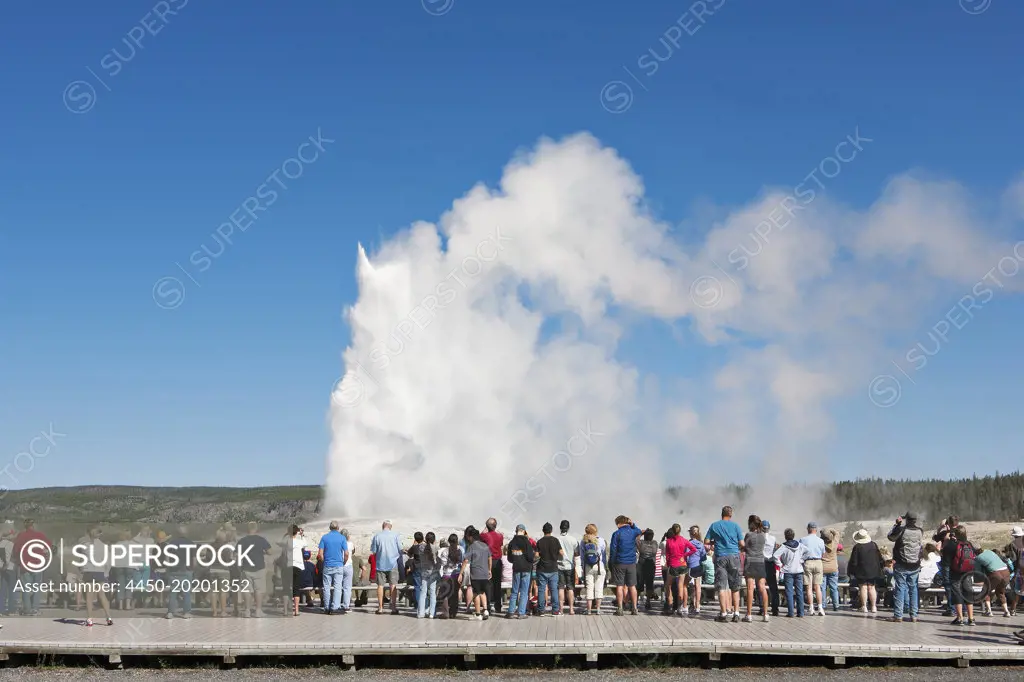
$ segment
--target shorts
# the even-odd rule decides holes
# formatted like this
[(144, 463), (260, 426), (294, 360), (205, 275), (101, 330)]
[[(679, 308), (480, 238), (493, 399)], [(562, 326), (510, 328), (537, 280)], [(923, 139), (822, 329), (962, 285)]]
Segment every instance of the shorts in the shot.
[(491, 588), (491, 583), (490, 579), (471, 579), (471, 585), (474, 595), (485, 595), (490, 594)]
[(266, 587), (266, 568), (255, 571), (243, 571), (243, 580), (248, 580), (247, 592), (251, 594), (265, 594), (267, 590)]
[(740, 556), (737, 554), (726, 556), (714, 556), (715, 574), (715, 585), (718, 591), (739, 591), (741, 587), (740, 572)]
[(575, 585), (575, 574), (574, 570), (558, 570), (559, 578), (559, 589), (572, 589)]
[(761, 580), (767, 580), (766, 564), (759, 556), (752, 559), (749, 556), (744, 565), (744, 575), (746, 579)]
[(94, 584), (105, 585), (109, 583), (106, 576), (103, 572), (87, 571), (83, 572), (81, 582), (85, 584)]
[(966, 574), (956, 573), (951, 571), (949, 576), (950, 598), (950, 605), (954, 606), (959, 605), (964, 605), (967, 603), (963, 588), (964, 577), (972, 574)]
[(822, 560), (818, 559), (807, 559), (804, 564), (804, 586), (817, 586), (823, 584), (823, 569)]
[(211, 568), (209, 572), (209, 578), (212, 580), (226, 580), (229, 578), (230, 574), (229, 570), (221, 568), (222, 569)]
[(1010, 580), (1009, 569), (1002, 569), (989, 574), (988, 577), (990, 594), (998, 596), (1003, 594)]
[(700, 566), (689, 569), (689, 575), (691, 579), (702, 579), (704, 576), (704, 567)]
[(396, 586), (399, 582), (399, 572), (397, 568), (389, 570), (376, 569), (376, 584), (379, 586)]
[(677, 567), (668, 567), (668, 575), (673, 578), (685, 575), (688, 575), (688, 568), (685, 566), (681, 566)]
[(612, 575), (613, 582), (616, 586), (633, 587), (637, 586), (637, 567), (635, 563), (632, 564), (615, 564)]

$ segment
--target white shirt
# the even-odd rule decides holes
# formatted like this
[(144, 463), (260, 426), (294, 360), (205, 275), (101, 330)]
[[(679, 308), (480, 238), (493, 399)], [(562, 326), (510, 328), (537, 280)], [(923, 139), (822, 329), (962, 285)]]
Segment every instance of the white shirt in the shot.
[(938, 571), (938, 564), (941, 558), (939, 554), (935, 553), (931, 553), (922, 561), (919, 582), (923, 584), (930, 584), (933, 580)]
[(290, 540), (291, 548), (291, 566), (300, 570), (304, 569), (304, 563), (303, 554), (304, 544), (301, 537), (295, 537)]
[(116, 544), (127, 548), (125, 557), (119, 557), (115, 560), (113, 556), (111, 556), (111, 563), (113, 567), (124, 568), (131, 568), (131, 546), (137, 544), (130, 540), (117, 542)]
[(0, 550), (3, 550), (6, 558), (2, 567), (5, 570), (13, 570), (15, 566), (14, 564), (13, 549), (13, 542), (8, 537), (4, 537), (0, 542)]
[(776, 543), (776, 537), (772, 534), (765, 532), (765, 543), (763, 553), (765, 559), (773, 559)]
[(85, 551), (86, 561), (82, 568), (82, 572), (97, 572), (106, 574), (110, 558), (106, 544), (99, 538), (92, 539), (87, 536), (78, 541)]

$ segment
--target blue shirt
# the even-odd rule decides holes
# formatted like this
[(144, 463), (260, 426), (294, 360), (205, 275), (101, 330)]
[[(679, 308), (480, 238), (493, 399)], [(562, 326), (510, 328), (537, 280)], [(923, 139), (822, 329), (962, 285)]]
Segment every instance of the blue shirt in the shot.
[(395, 569), (401, 561), (402, 551), (398, 534), (390, 530), (383, 530), (372, 538), (370, 551), (376, 555), (376, 569), (379, 571), (389, 571)]
[(332, 530), (326, 535), (322, 536), (318, 548), (324, 551), (324, 567), (340, 567), (344, 566), (344, 552), (348, 550), (348, 544), (345, 536), (336, 530)]
[(816, 534), (812, 534), (799, 539), (799, 543), (803, 545), (807, 550), (807, 559), (811, 560), (822, 559), (825, 549), (825, 542)]
[(629, 524), (619, 528), (612, 534), (610, 543), (609, 556), (609, 561), (618, 564), (636, 564), (637, 560), (636, 538), (642, 535), (643, 531), (634, 524)]
[(721, 557), (739, 555), (739, 544), (743, 538), (742, 528), (734, 521), (723, 519), (712, 523), (709, 527), (705, 537), (713, 541), (715, 557)]

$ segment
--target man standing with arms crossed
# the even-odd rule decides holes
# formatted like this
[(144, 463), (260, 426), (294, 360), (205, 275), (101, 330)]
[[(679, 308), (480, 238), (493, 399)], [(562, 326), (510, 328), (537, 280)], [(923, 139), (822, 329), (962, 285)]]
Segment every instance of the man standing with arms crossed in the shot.
[(491, 553), (491, 574), (492, 578), (491, 583), (492, 592), (490, 600), (494, 613), (500, 614), (502, 606), (502, 583), (501, 578), (503, 570), (502, 558), (504, 541), (503, 534), (497, 531), (497, 520), (492, 517), (485, 522), (486, 531), (480, 534), (480, 538), (485, 542)]
[(710, 540), (714, 546), (715, 583), (718, 591), (720, 607), (720, 613), (715, 621), (726, 622), (731, 618), (733, 622), (740, 622), (739, 606), (740, 574), (740, 552), (744, 549), (743, 532), (740, 526), (732, 520), (734, 509), (730, 506), (723, 506), (720, 520), (712, 523), (709, 527), (704, 540)]
[(615, 521), (617, 529), (611, 536), (609, 551), (609, 563), (615, 562), (612, 572), (612, 578), (616, 586), (616, 596), (617, 602), (616, 615), (620, 616), (624, 615), (624, 607), (628, 596), (632, 615), (638, 615), (637, 572), (637, 552), (636, 539), (644, 533), (631, 519), (624, 515), (619, 515)]

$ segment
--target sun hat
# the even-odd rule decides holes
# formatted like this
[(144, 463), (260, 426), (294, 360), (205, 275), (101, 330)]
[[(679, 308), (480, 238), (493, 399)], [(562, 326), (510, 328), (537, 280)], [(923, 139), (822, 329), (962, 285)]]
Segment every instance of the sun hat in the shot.
[(1019, 526), (1014, 526), (1011, 530), (1011, 537), (1024, 537), (1024, 529)]
[(871, 541), (868, 531), (862, 528), (855, 532), (853, 536), (854, 541), (858, 544), (865, 544)]

